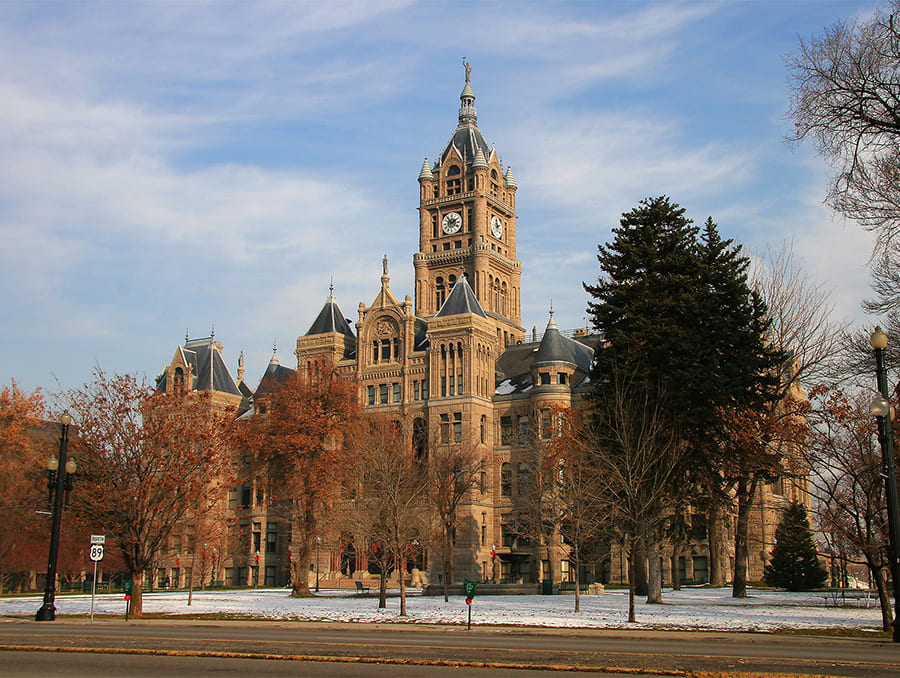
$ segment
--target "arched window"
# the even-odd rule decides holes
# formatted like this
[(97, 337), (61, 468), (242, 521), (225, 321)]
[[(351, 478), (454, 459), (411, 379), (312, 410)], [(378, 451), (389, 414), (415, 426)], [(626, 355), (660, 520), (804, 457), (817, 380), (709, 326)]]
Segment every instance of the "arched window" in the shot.
[(436, 310), (439, 310), (443, 304), (445, 299), (446, 291), (444, 284), (444, 280), (442, 276), (438, 276), (435, 281), (436, 301)]

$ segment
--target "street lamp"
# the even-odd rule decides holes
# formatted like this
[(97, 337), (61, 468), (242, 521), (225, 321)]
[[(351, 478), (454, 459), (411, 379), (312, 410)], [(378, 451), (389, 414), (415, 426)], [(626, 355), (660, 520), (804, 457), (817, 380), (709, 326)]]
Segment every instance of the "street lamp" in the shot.
[(883, 474), (885, 478), (889, 534), (889, 542), (888, 553), (890, 561), (890, 571), (893, 584), (894, 608), (892, 635), (893, 642), (900, 642), (900, 550), (900, 513), (898, 509), (897, 483), (894, 454), (893, 411), (889, 401), (889, 393), (884, 358), (884, 352), (888, 342), (888, 336), (877, 326), (870, 338), (870, 343), (874, 350), (876, 361), (876, 378), (879, 395), (872, 402), (870, 411), (876, 418), (878, 426), (878, 435), (882, 453)]
[(52, 457), (47, 461), (48, 475), (48, 487), (52, 504), (52, 520), (50, 546), (43, 603), (35, 615), (35, 621), (53, 621), (55, 617), (55, 585), (62, 513), (64, 496), (67, 503), (72, 484), (72, 476), (76, 470), (76, 463), (71, 459), (67, 461), (66, 457), (68, 440), (68, 430), (71, 423), (71, 416), (65, 411), (59, 418), (61, 429), (60, 444), (58, 457)]

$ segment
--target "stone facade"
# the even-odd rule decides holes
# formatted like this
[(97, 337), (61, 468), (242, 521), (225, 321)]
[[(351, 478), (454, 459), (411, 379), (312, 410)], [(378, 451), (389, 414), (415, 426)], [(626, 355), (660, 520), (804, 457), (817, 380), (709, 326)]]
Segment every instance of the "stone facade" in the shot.
[[(510, 167), (503, 167), (495, 150), (487, 145), (479, 129), (468, 67), (455, 131), (435, 162), (424, 161), (419, 174), (418, 251), (414, 254), (415, 290), (401, 301), (391, 292), (388, 259), (384, 259), (379, 291), (370, 305), (360, 302), (354, 327), (344, 316), (332, 292), (307, 332), (297, 339), (294, 354), (298, 371), (313, 370), (317, 362), (327, 362), (358, 381), (365, 411), (383, 413), (409, 424), (415, 445), (459, 445), (471, 450), (483, 461), (484, 475), (463, 504), (454, 551), (455, 579), (530, 584), (549, 579), (557, 582), (574, 580), (565, 547), (539, 547), (522, 538), (516, 525), (529, 477), (530, 441), (540, 434), (547, 411), (584, 405), (591, 359), (599, 338), (584, 330), (562, 333), (551, 317), (542, 336), (521, 327), (521, 263), (517, 260), (516, 182)], [(250, 483), (231, 492), (228, 508), (238, 535), (225, 550), (211, 579), (238, 585), (285, 585), (290, 536), (286, 526), (266, 515), (265, 499)], [(761, 488), (753, 521), (750, 580), (759, 579), (773, 539), (777, 510), (787, 499), (807, 499), (803, 484), (782, 489), (780, 485)], [(699, 583), (708, 579), (708, 558), (704, 518), (694, 517), (694, 540), (674, 555), (667, 551), (664, 566), (665, 582), (671, 581), (673, 567), (680, 581)], [(581, 580), (621, 583), (628, 579), (621, 549), (611, 544), (586, 565)], [(325, 539), (316, 558), (316, 576), (333, 583), (344, 559), (336, 543)], [(193, 373), (183, 351), (198, 343), (185, 342), (161, 378), (163, 389)], [(227, 398), (252, 400), (252, 392), (243, 382), (243, 364), (227, 389)], [(437, 582), (438, 558), (426, 554), (424, 565), (432, 582)], [(285, 370), (274, 356), (263, 379)], [(730, 547), (734, 532), (727, 526), (724, 543)], [(355, 566), (364, 572), (365, 557), (357, 554)]]

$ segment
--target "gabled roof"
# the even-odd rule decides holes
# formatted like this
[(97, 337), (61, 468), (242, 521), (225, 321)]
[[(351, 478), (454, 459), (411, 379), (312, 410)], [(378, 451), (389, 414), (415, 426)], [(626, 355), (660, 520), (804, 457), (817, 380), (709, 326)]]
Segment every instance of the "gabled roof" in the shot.
[[(184, 346), (179, 346), (178, 351), (184, 363), (190, 367), (194, 382), (190, 385), (193, 390), (201, 391), (208, 390), (241, 396), (242, 394), (224, 362), (219, 349), (219, 344), (211, 337), (201, 339), (187, 340)], [(167, 388), (165, 371), (157, 381), (157, 389), (163, 391)]]
[(476, 297), (465, 276), (461, 276), (455, 284), (447, 298), (439, 310), (435, 317), (444, 317), (461, 314), (472, 313), (485, 318), (487, 317)]
[(342, 313), (334, 298), (333, 293), (330, 292), (325, 304), (306, 334), (306, 336), (331, 333), (339, 333), (351, 337), (355, 336), (347, 320)]

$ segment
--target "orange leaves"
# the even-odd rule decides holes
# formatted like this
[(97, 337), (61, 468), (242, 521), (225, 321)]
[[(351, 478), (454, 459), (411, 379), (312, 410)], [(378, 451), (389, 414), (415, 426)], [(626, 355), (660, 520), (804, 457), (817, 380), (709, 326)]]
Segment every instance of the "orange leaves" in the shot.
[(144, 382), (131, 375), (108, 375), (98, 368), (92, 382), (65, 394), (78, 433), (74, 451), (79, 465), (74, 504), (93, 530), (104, 530), (121, 550), (127, 567), (134, 573), (141, 573), (166, 544), (169, 535), (186, 518), (197, 519), (216, 506), (223, 493), (221, 487), (232, 484), (232, 413), (214, 406), (210, 394), (202, 392), (176, 396), (158, 394)]

